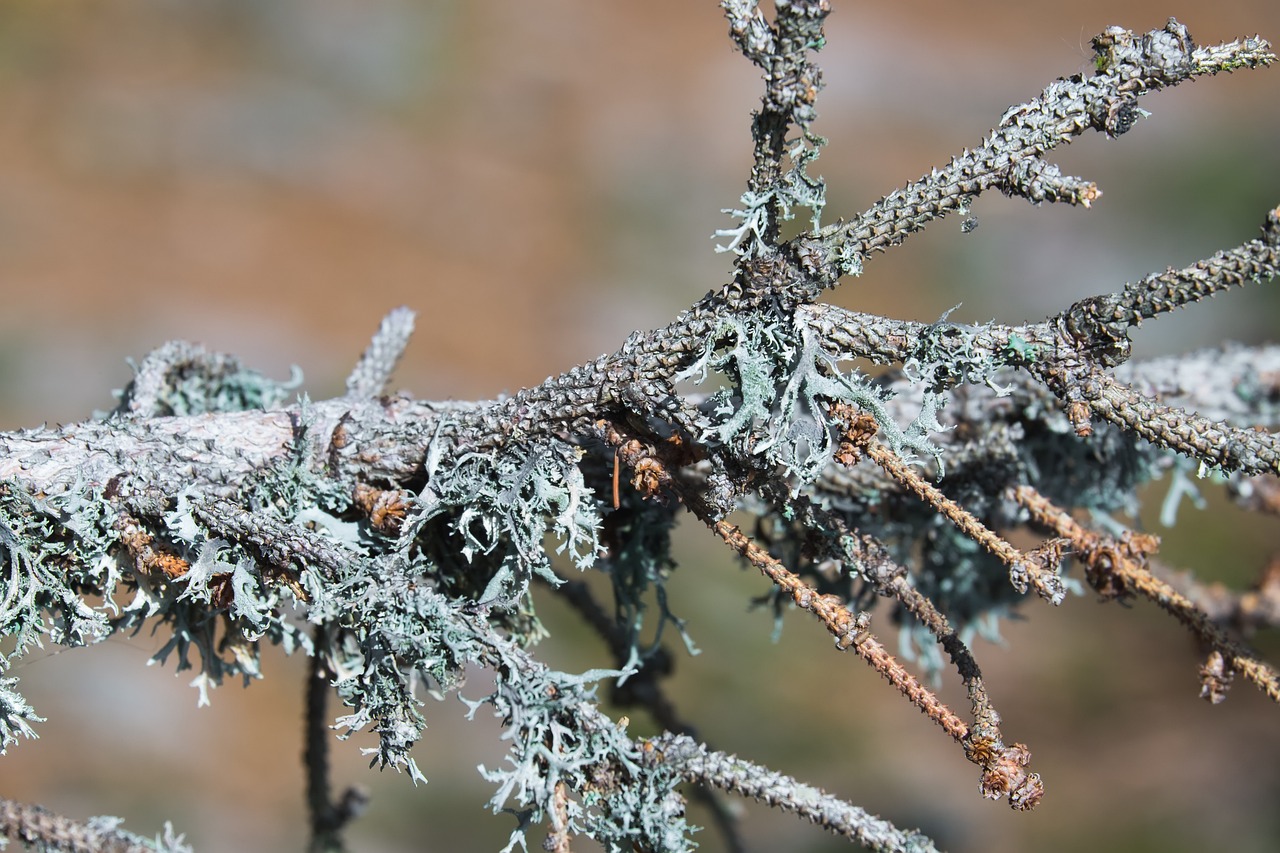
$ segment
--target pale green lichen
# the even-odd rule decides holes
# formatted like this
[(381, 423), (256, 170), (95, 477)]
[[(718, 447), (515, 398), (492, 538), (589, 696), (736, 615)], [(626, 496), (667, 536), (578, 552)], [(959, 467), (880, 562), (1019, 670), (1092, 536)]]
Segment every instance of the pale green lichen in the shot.
[(885, 392), (872, 381), (854, 372), (842, 370), (839, 359), (826, 351), (806, 324), (779, 320), (758, 314), (725, 319), (708, 345), (677, 379), (705, 382), (713, 371), (725, 377), (729, 385), (716, 393), (703, 406), (706, 416), (704, 436), (783, 468), (801, 484), (811, 482), (831, 463), (837, 442), (829, 412), (832, 405), (844, 402), (877, 417), (885, 443), (895, 452), (909, 459), (919, 452), (937, 459), (940, 450), (929, 440), (929, 434), (944, 429), (937, 419), (941, 398), (926, 392), (919, 414), (904, 428), (887, 412)]
[(794, 218), (794, 208), (807, 208), (810, 212), (810, 225), (815, 232), (820, 229), (821, 215), (826, 202), (825, 183), (822, 178), (809, 175), (807, 169), (819, 156), (821, 148), (827, 140), (806, 130), (799, 138), (791, 141), (787, 153), (792, 165), (774, 184), (763, 190), (747, 190), (741, 197), (742, 208), (727, 208), (720, 211), (742, 221), (737, 227), (717, 230), (712, 239), (729, 238), (729, 242), (714, 248), (719, 253), (731, 252), (747, 258), (758, 257), (775, 248), (767, 238), (771, 228)]

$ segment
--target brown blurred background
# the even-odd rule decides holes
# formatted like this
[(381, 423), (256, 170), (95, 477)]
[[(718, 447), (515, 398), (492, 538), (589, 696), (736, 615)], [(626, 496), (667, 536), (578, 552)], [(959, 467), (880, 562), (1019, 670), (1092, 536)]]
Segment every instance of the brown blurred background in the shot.
[[(313, 399), (334, 395), (383, 313), (404, 303), (419, 312), (419, 328), (396, 382), (417, 396), (476, 398), (516, 389), (614, 347), (634, 328), (656, 326), (727, 277), (729, 263), (708, 238), (741, 193), (749, 160), (748, 119), (759, 93), (758, 71), (733, 51), (714, 1), (452, 3), (434, 0), (0, 0), (0, 428), (73, 421), (106, 407), (131, 375), (126, 361), (173, 337), (199, 341), (283, 379), (297, 363)], [(975, 772), (946, 738), (804, 620), (789, 618), (780, 643), (769, 643), (770, 617), (745, 606), (764, 587), (691, 529), (682, 541), (673, 598), (704, 654), (680, 660), (673, 692), (713, 744), (822, 785), (958, 851), (1280, 850), (1280, 713), (1243, 683), (1216, 709), (1196, 699), (1196, 650), (1180, 628), (1143, 605), (1130, 610), (1075, 598), (1056, 611), (1029, 602), (1030, 622), (1006, 624), (1007, 648), (978, 648), (1009, 736), (1029, 743), (1049, 794), (1035, 814), (1018, 815), (978, 797)], [(1090, 212), (993, 197), (974, 205), (981, 227), (967, 236), (949, 219), (883, 258), (832, 297), (845, 306), (928, 320), (963, 301), (953, 320), (1030, 320), (1168, 265), (1181, 266), (1250, 237), (1280, 197), (1280, 68), (1206, 80), (1145, 99), (1153, 115), (1120, 141), (1092, 134), (1059, 154), (1064, 170), (1096, 180), (1106, 194)], [(170, 817), (202, 851), (303, 849), (300, 764), (301, 661), (270, 655), (263, 683), (225, 686), (199, 711), (186, 674), (143, 666), (158, 640), (145, 636), (85, 650), (32, 656), (11, 673), (49, 722), (0, 760), (0, 793), (80, 817), (109, 812), (145, 833)], [(832, 140), (815, 170), (829, 181), (828, 218), (851, 214), (981, 138), (1008, 105), (1029, 99), (1054, 77), (1088, 69), (1090, 37), (1112, 23), (1146, 31), (1175, 14), (1201, 43), (1256, 33), (1280, 41), (1280, 6), (1272, 0), (1218, 3), (1158, 2), (834, 4), (817, 129)], [(335, 747), (335, 781), (373, 787), (373, 808), (350, 831), (353, 851), (498, 850), (513, 823), (482, 808), (491, 791), (473, 768), (501, 757), (492, 721), (465, 722), (455, 698), (425, 708), (431, 725), (416, 755), (431, 784), (368, 771), (353, 744)], [(1222, 507), (1210, 518), (1186, 508), (1183, 529), (1166, 533), (1166, 559), (1210, 576), (1245, 584), (1280, 540), (1275, 531)], [(1179, 352), (1219, 341), (1275, 339), (1275, 286), (1227, 296), (1141, 330), (1139, 353)], [(745, 826), (756, 850), (843, 850), (847, 846), (791, 819), (748, 806)], [(539, 654), (566, 668), (600, 665), (604, 659), (566, 616)], [(710, 830), (697, 837), (707, 850), (721, 849)], [(1280, 659), (1274, 635), (1258, 641)]]

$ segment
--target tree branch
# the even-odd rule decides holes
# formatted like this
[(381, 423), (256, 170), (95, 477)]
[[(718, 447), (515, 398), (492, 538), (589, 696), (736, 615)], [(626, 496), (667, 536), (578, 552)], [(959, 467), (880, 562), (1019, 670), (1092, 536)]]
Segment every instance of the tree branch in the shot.
[[(45, 640), (77, 646), (150, 622), (170, 632), (156, 659), (198, 668), (201, 693), (227, 675), (255, 678), (263, 641), (314, 656), (307, 694), (308, 799), (314, 848), (338, 849), (340, 827), (360, 809), (359, 795), (330, 800), (323, 707), (332, 688), (346, 708), (335, 727), (378, 735), (372, 762), (424, 778), (408, 752), (425, 728), (418, 691), (456, 689), (475, 666), (494, 676), (494, 691), (468, 705), (494, 711), (510, 749), (502, 766), (481, 770), (497, 789), (490, 805), (518, 817), (509, 850), (533, 823), (549, 823), (548, 844), (563, 851), (582, 835), (613, 849), (691, 850), (679, 786), (685, 779), (744, 793), (880, 850), (932, 849), (931, 844), (783, 776), (697, 744), (682, 731), (639, 742), (601, 711), (595, 684), (625, 679), (667, 728), (686, 730), (659, 689), (661, 656), (640, 646), (641, 615), (656, 596), (663, 626), (686, 630), (667, 600), (672, 528), (680, 505), (771, 581), (774, 607), (801, 607), (939, 725), (981, 769), (980, 793), (1029, 810), (1045, 793), (1025, 745), (1005, 742), (966, 632), (1018, 607), (1029, 587), (1056, 604), (1066, 596), (1057, 568), (1068, 544), (1099, 592), (1151, 597), (1212, 648), (1201, 672), (1206, 697), (1219, 700), (1236, 671), (1280, 699), (1276, 671), (1226, 634), (1202, 608), (1145, 569), (1156, 542), (1135, 534), (1113, 540), (1082, 528), (1068, 512), (1134, 510), (1141, 486), (1178, 465), (1176, 453), (1228, 474), (1242, 495), (1247, 476), (1280, 471), (1280, 347), (1228, 348), (1144, 364), (1127, 364), (1131, 329), (1172, 309), (1280, 272), (1280, 207), (1268, 214), (1261, 238), (1071, 306), (1048, 320), (1015, 325), (906, 322), (813, 303), (866, 260), (989, 190), (1088, 207), (1101, 193), (1091, 181), (1062, 175), (1043, 155), (1090, 129), (1120, 137), (1143, 116), (1137, 97), (1196, 77), (1272, 62), (1261, 38), (1199, 48), (1176, 20), (1142, 36), (1114, 27), (1095, 38), (1096, 74), (1054, 81), (1038, 98), (1006, 112), (988, 138), (851, 219), (822, 227), (825, 184), (809, 173), (824, 142), (810, 131), (822, 78), (813, 56), (825, 43), (826, 0), (777, 0), (771, 21), (749, 0), (723, 0), (733, 43), (764, 72), (764, 96), (752, 122), (753, 161), (736, 227), (716, 232), (736, 255), (734, 277), (660, 329), (634, 333), (615, 351), (500, 400), (441, 404), (381, 395), (413, 329), (413, 312), (398, 308), (385, 319), (337, 400), (292, 402), (298, 381), (274, 382), (227, 356), (172, 342), (145, 358), (114, 413), (81, 423), (0, 434), (0, 636), (11, 639), (0, 669)], [(535, 577), (557, 587), (567, 564), (610, 573), (616, 603), (612, 617), (571, 584), (562, 589), (599, 631), (615, 669), (558, 673), (530, 651), (544, 632), (528, 590)], [(37, 717), (8, 678), (0, 678), (0, 751), (33, 732)], [(940, 648), (961, 674), (975, 719), (966, 723), (924, 683), (942, 666)], [(894, 597), (904, 620), (901, 661), (868, 631), (875, 598)], [(6, 825), (79, 844), (81, 830), (9, 804)], [(1013, 534), (1035, 524), (1059, 537), (1028, 551), (1010, 545)], [(812, 213), (812, 228), (783, 242), (780, 225), (802, 206)], [(874, 380), (850, 368), (860, 358), (898, 369)], [(734, 512), (754, 516), (756, 536), (743, 531)], [(924, 677), (907, 670), (914, 649)]]

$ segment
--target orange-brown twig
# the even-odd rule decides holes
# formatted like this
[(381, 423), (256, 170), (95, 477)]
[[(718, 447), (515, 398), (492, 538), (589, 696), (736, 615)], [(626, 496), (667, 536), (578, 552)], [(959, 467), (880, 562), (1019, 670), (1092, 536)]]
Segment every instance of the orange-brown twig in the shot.
[(826, 556), (841, 561), (851, 570), (855, 570), (882, 595), (895, 597), (934, 636), (953, 662), (965, 685), (976, 726), (989, 738), (1000, 742), (999, 715), (991, 705), (979, 667), (970, 650), (931, 599), (909, 582), (905, 568), (897, 565), (885, 547), (870, 537), (854, 535), (840, 516), (820, 506), (805, 496), (792, 496), (780, 490), (767, 496), (792, 516), (810, 528), (828, 531)]
[[(835, 595), (820, 595), (795, 574), (757, 545), (738, 528), (724, 520), (711, 522), (704, 518), (716, 533), (785, 592), (791, 595), (796, 604), (816, 616), (836, 638), (836, 646), (842, 650), (852, 649), (949, 735), (965, 746), (967, 756), (982, 767), (981, 789), (985, 797), (996, 799), (1008, 793), (1011, 806), (1019, 810), (1032, 809), (1043, 796), (1043, 785), (1038, 774), (1026, 771), (1031, 754), (1023, 744), (1003, 745), (996, 731), (983, 724), (973, 729), (900, 664), (868, 630), (869, 619), (862, 613), (854, 616)], [(698, 508), (691, 506), (696, 516)]]
[[(980, 786), (984, 796), (994, 799), (1008, 794), (1011, 806), (1019, 810), (1032, 809), (1045, 793), (1039, 775), (1027, 770), (1031, 752), (1022, 744), (1005, 745), (999, 737), (998, 717), (988, 706), (972, 728), (894, 658), (869, 631), (869, 614), (851, 612), (838, 596), (820, 594), (729, 521), (717, 517), (701, 494), (683, 486), (657, 457), (657, 451), (634, 439), (629, 440), (611, 425), (603, 430), (606, 440), (615, 447), (615, 456), (635, 471), (633, 486), (652, 497), (662, 488), (671, 488), (681, 499), (685, 506), (802, 608), (819, 619), (835, 638), (839, 650), (853, 650), (957, 742), (964, 745), (967, 757), (983, 769)], [(975, 685), (985, 698), (980, 680)], [(936, 620), (946, 621), (935, 609)]]
[(1154, 576), (1146, 566), (1147, 557), (1158, 548), (1159, 539), (1145, 534), (1127, 534), (1119, 541), (1084, 528), (1067, 513), (1029, 486), (1019, 486), (1012, 492), (1015, 499), (1030, 512), (1034, 521), (1070, 541), (1073, 551), (1086, 567), (1086, 578), (1095, 589), (1108, 598), (1138, 594), (1148, 599), (1186, 625), (1201, 641), (1212, 649), (1209, 660), (1202, 669), (1202, 696), (1215, 703), (1224, 699), (1230, 671), (1239, 673), (1257, 686), (1273, 701), (1280, 702), (1280, 674), (1248, 648), (1230, 637), (1204, 612), (1166, 582)]
[(895, 453), (880, 442), (872, 441), (867, 446), (867, 456), (883, 468), (892, 478), (935, 509), (950, 521), (962, 532), (980, 544), (1010, 568), (1010, 581), (1019, 592), (1025, 592), (1029, 584), (1043, 598), (1056, 605), (1065, 598), (1066, 588), (1058, 571), (1062, 555), (1057, 543), (1050, 542), (1032, 552), (1024, 553), (985, 526), (976, 516), (954, 502), (907, 464)]
[(552, 829), (542, 848), (553, 853), (571, 853), (570, 843), (567, 787), (563, 781), (558, 781), (554, 787), (552, 799), (553, 811), (551, 817), (551, 823)]
[(619, 452), (620, 448), (615, 448), (615, 452), (613, 457), (612, 476), (612, 507), (617, 510), (620, 506), (620, 489), (619, 485), (620, 479), (620, 469)]
[(710, 527), (730, 546), (792, 598), (798, 606), (816, 616), (836, 639), (836, 647), (842, 650), (853, 649), (897, 689), (957, 741), (962, 741), (968, 734), (969, 726), (900, 664), (868, 630), (869, 618), (865, 613), (853, 614), (836, 595), (820, 595), (801, 579), (749, 538), (736, 526), (724, 520), (708, 522)]
[(883, 469), (898, 483), (935, 509), (965, 534), (981, 545), (1010, 568), (1010, 581), (1019, 592), (1025, 592), (1029, 584), (1042, 597), (1056, 605), (1065, 598), (1066, 588), (1058, 572), (1062, 557), (1060, 543), (1050, 542), (1029, 553), (1024, 553), (985, 526), (978, 518), (949, 498), (912, 468), (894, 451), (874, 439), (878, 424), (873, 416), (846, 404), (837, 404), (831, 408), (831, 414), (845, 425), (845, 432), (835, 458), (844, 465), (851, 466), (864, 454)]
[(1157, 578), (1164, 581), (1187, 598), (1217, 624), (1229, 626), (1247, 637), (1257, 629), (1280, 626), (1280, 555), (1274, 555), (1257, 578), (1246, 590), (1236, 591), (1219, 582), (1209, 583), (1200, 582), (1190, 571), (1178, 571), (1151, 559), (1147, 567)]

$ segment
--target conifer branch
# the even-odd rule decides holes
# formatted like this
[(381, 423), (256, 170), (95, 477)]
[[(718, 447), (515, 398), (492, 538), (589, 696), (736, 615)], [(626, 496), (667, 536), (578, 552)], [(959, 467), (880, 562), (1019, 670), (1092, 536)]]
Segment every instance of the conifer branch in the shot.
[[(372, 762), (424, 778), (409, 752), (426, 727), (419, 691), (454, 691), (477, 666), (493, 676), (493, 692), (466, 703), (498, 717), (509, 752), (501, 765), (480, 771), (496, 787), (491, 807), (518, 817), (508, 850), (543, 823), (549, 850), (590, 838), (607, 847), (680, 853), (691, 849), (681, 782), (737, 791), (879, 850), (933, 850), (932, 844), (787, 777), (697, 743), (662, 687), (671, 653), (659, 643), (664, 627), (693, 643), (665, 584), (675, 565), (669, 531), (685, 510), (772, 582), (766, 602), (807, 612), (955, 739), (981, 771), (979, 792), (1029, 810), (1045, 793), (1025, 745), (1005, 741), (968, 633), (1018, 608), (1028, 588), (1058, 604), (1068, 588), (1057, 567), (1068, 552), (1104, 597), (1146, 596), (1186, 625), (1210, 650), (1200, 669), (1204, 697), (1220, 702), (1236, 674), (1280, 702), (1280, 676), (1222, 625), (1274, 624), (1275, 579), (1266, 574), (1248, 599), (1166, 579), (1149, 565), (1157, 540), (1139, 533), (1108, 537), (1083, 527), (1070, 512), (1133, 510), (1145, 483), (1195, 467), (1223, 478), (1244, 506), (1271, 513), (1278, 503), (1262, 476), (1280, 473), (1280, 346), (1226, 347), (1131, 365), (1131, 330), (1176, 308), (1280, 274), (1280, 207), (1267, 214), (1261, 238), (1074, 303), (1047, 320), (1017, 324), (918, 323), (871, 315), (816, 302), (867, 260), (988, 191), (1088, 207), (1102, 196), (1093, 181), (1063, 174), (1045, 155), (1089, 130), (1121, 137), (1144, 117), (1137, 98), (1199, 77), (1272, 63), (1269, 44), (1257, 37), (1204, 48), (1176, 21), (1141, 35), (1114, 26), (1094, 39), (1095, 73), (1060, 79), (1002, 116), (986, 139), (848, 220), (822, 226), (826, 184), (812, 171), (825, 141), (813, 133), (828, 0), (776, 0), (770, 17), (752, 0), (723, 0), (733, 44), (764, 73), (764, 92), (751, 124), (753, 160), (733, 226), (716, 232), (735, 256), (733, 277), (660, 329), (633, 332), (616, 350), (507, 397), (481, 402), (429, 402), (382, 394), (414, 328), (410, 309), (392, 310), (353, 369), (343, 397), (315, 402), (224, 355), (175, 341), (145, 357), (113, 413), (72, 424), (0, 434), (0, 671), (44, 641), (80, 646), (149, 624), (166, 638), (154, 659), (196, 669), (201, 698), (225, 677), (257, 678), (264, 642), (313, 656), (304, 735), (313, 849), (342, 849), (341, 829), (364, 805), (357, 789), (333, 802), (327, 772), (327, 693), (345, 706), (332, 728), (375, 733)], [(545, 634), (529, 591), (535, 579), (559, 590), (597, 631), (612, 668), (560, 673), (540, 661), (534, 643)], [(70, 849), (111, 832), (0, 801), (0, 829), (10, 837)], [(9, 677), (0, 677), (0, 752), (33, 733), (40, 719)], [(603, 712), (597, 689), (648, 708), (667, 733), (639, 742)], [(963, 720), (926, 685), (946, 654), (964, 683), (974, 720)], [(869, 629), (876, 598), (896, 601), (904, 655), (894, 656)], [(568, 567), (610, 575), (613, 612), (563, 574)], [(812, 226), (786, 241), (780, 226), (804, 207)], [(1028, 551), (1010, 544), (1029, 528), (1055, 537)], [(658, 610), (658, 640), (640, 642), (645, 609)], [(851, 368), (861, 359), (896, 368), (874, 380)]]

